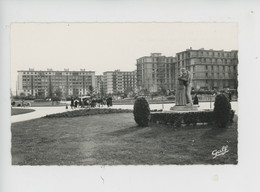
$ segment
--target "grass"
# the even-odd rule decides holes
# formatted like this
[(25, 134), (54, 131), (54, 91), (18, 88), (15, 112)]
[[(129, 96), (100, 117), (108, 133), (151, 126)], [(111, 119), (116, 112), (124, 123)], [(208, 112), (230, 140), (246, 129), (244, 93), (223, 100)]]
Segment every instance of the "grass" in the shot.
[[(162, 165), (175, 164), (237, 164), (237, 118), (235, 118), (235, 122), (226, 129), (218, 129), (215, 125), (182, 127), (177, 129), (166, 125), (151, 124), (150, 126), (145, 128), (137, 127), (135, 122), (131, 113), (122, 113), (118, 114), (112, 114), (70, 118), (44, 118), (11, 124), (12, 136), (12, 164), (15, 165), (153, 165), (158, 164)], [(220, 149), (227, 144), (229, 152), (214, 159), (211, 153), (216, 149)]]
[(35, 111), (34, 109), (30, 109), (18, 108), (12, 108), (11, 111), (11, 116), (22, 114), (29, 113)]

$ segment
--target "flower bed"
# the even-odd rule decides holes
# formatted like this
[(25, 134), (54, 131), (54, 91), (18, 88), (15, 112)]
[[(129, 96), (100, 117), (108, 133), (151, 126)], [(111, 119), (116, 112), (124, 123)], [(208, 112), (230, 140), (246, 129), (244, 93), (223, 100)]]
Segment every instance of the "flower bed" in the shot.
[[(165, 124), (169, 124), (174, 126), (175, 127), (179, 127), (182, 125), (196, 125), (199, 123), (205, 124), (214, 123), (215, 121), (214, 111), (197, 111), (195, 112), (188, 112), (176, 113), (152, 112), (150, 118), (150, 122), (154, 123)], [(234, 121), (233, 120), (234, 115), (234, 111), (232, 109), (231, 111), (230, 122)]]
[(82, 116), (97, 115), (103, 114), (120, 113), (132, 113), (133, 111), (134, 110), (126, 109), (84, 109), (82, 110), (77, 110), (71, 111), (60, 113), (53, 114), (49, 115), (46, 115), (45, 118), (52, 118), (69, 117), (78, 117)]

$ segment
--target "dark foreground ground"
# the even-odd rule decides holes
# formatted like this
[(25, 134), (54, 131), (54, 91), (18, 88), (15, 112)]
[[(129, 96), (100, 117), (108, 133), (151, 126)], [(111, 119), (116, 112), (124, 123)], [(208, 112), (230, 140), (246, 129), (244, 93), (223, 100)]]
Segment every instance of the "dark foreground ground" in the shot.
[[(235, 122), (226, 129), (219, 129), (212, 125), (207, 125), (184, 127), (176, 129), (166, 125), (162, 125), (154, 124), (144, 128), (137, 127), (131, 113), (123, 113), (119, 114), (112, 114), (70, 118), (43, 118), (22, 122), (12, 124), (11, 130), (12, 132), (12, 164), (15, 165), (125, 165), (188, 164), (237, 164), (237, 119), (235, 116)], [(228, 152), (213, 159), (212, 150), (219, 150), (224, 146), (228, 146)]]

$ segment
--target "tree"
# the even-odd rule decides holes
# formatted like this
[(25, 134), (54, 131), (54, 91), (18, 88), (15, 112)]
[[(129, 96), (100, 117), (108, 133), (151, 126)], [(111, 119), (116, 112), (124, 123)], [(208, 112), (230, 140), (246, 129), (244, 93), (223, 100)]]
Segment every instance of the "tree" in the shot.
[(62, 99), (63, 93), (61, 89), (59, 88), (58, 87), (55, 91), (56, 99), (59, 101)]
[(89, 91), (92, 96), (94, 89), (92, 85), (89, 86)]
[(53, 89), (51, 76), (49, 76), (49, 83), (48, 81), (49, 85), (48, 87), (49, 97), (52, 98), (53, 96)]
[(129, 95), (133, 95), (134, 92), (132, 87), (128, 87), (124, 90), (124, 94), (128, 96)]
[(23, 92), (21, 92), (20, 95), (21, 98), (25, 98), (26, 94)]

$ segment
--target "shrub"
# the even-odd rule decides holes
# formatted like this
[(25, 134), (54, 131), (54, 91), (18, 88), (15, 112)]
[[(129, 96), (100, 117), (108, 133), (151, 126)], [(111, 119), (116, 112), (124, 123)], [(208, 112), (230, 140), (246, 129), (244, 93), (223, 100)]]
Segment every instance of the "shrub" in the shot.
[(132, 113), (133, 110), (125, 109), (81, 109), (83, 110), (67, 111), (69, 112), (58, 113), (44, 116), (46, 117), (44, 118), (54, 118), (71, 117), (69, 118), (76, 117), (86, 116), (95, 115), (109, 114), (114, 113)]
[(34, 102), (46, 102), (46, 100), (44, 99), (35, 99)]
[(216, 96), (214, 106), (214, 115), (216, 123), (219, 128), (224, 128), (230, 120), (232, 116), (231, 107), (231, 105), (227, 97), (223, 94), (220, 94)]
[(138, 125), (143, 127), (148, 126), (149, 119), (150, 113), (150, 109), (149, 105), (147, 101), (144, 97), (138, 97), (135, 102), (134, 105), (134, 112), (133, 110), (134, 118), (135, 120)]
[(175, 96), (171, 95), (173, 96), (169, 96), (168, 95), (167, 100), (175, 100)]
[[(174, 127), (180, 127), (182, 123), (183, 124), (196, 126), (195, 125), (198, 123), (214, 123), (215, 121), (214, 111), (199, 111), (197, 112), (193, 112), (173, 113), (168, 113), (156, 112), (152, 112), (150, 116), (151, 116), (150, 120), (152, 123), (169, 124), (173, 126)], [(234, 111), (232, 109), (230, 112), (229, 121), (232, 122), (233, 120), (234, 115)]]

